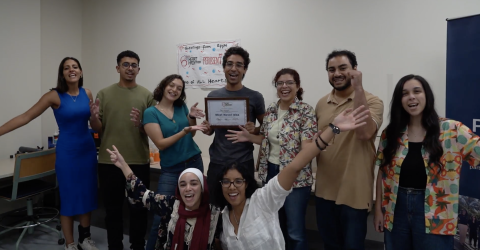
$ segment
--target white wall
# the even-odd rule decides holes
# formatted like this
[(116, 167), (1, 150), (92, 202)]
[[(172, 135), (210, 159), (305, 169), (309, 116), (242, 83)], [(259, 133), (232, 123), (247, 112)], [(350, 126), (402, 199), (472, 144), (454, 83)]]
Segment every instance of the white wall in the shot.
[[(22, 1), (0, 1), (0, 53), (3, 57), (0, 61), (0, 74), (2, 78), (0, 97), (0, 125), (31, 108), (43, 94), (56, 85), (58, 66), (63, 57), (72, 56), (81, 59), (81, 31), (82, 15), (81, 0), (62, 1), (58, 0), (26, 0)], [(0, 158), (6, 158), (17, 151), (20, 146), (47, 146), (47, 136), (52, 135), (56, 127), (56, 122), (50, 108), (42, 115), (25, 126), (5, 135), (0, 138)], [(0, 214), (25, 205), (24, 201), (8, 202), (0, 200)]]
[[(40, 2), (33, 0), (27, 0), (25, 1), (0, 1), (0, 53), (1, 57), (0, 62), (1, 89), (0, 94), (0, 125), (1, 125), (27, 110), (38, 101), (40, 92), (40, 72), (41, 68), (40, 49), (41, 40), (40, 29)], [(41, 146), (41, 123), (39, 118), (24, 127), (7, 134), (0, 137), (0, 158), (8, 158), (10, 154), (15, 154), (20, 146)]]
[[(241, 38), (242, 46), (250, 52), (252, 63), (243, 84), (263, 93), (267, 105), (275, 99), (275, 91), (271, 84), (272, 77), (281, 67), (293, 67), (299, 71), (305, 91), (304, 99), (314, 107), (318, 99), (330, 91), (324, 59), (332, 49), (350, 49), (358, 55), (359, 69), (364, 72), (364, 88), (384, 99), (386, 118), (393, 87), (401, 76), (411, 73), (420, 74), (430, 81), (437, 98), (437, 108), (441, 116), (445, 114), (446, 18), (480, 13), (480, 2), (475, 0), (451, 1), (447, 0), (401, 1), (387, 1), (375, 0), (353, 1), (306, 0), (302, 1), (272, 0), (221, 1), (217, 0), (194, 1), (180, 0), (147, 0), (137, 1), (111, 0), (95, 1), (23, 0), (23, 1), (0, 1), (0, 73), (2, 77), (2, 90), (0, 94), (0, 124), (27, 110), (50, 88), (55, 85), (58, 64), (64, 56), (74, 56), (81, 60), (85, 75), (85, 87), (91, 89), (94, 95), (101, 89), (119, 80), (115, 69), (117, 53), (127, 49), (137, 52), (141, 58), (141, 70), (137, 81), (152, 91), (165, 75), (176, 73), (176, 43)], [(41, 145), (55, 129), (53, 114), (50, 110), (27, 126), (0, 138), (0, 157), (7, 157), (22, 145), (32, 146)], [(187, 90), (188, 105), (202, 101), (210, 90)], [(204, 155), (208, 155), (208, 148), (212, 138), (199, 133), (195, 138)]]
[[(129, 49), (138, 53), (141, 59), (141, 70), (137, 81), (152, 91), (162, 78), (177, 71), (176, 43), (214, 40), (241, 39), (242, 46), (250, 52), (252, 62), (248, 70), (244, 83), (248, 87), (258, 90), (263, 94), (267, 105), (276, 99), (275, 89), (270, 85), (274, 74), (283, 67), (293, 67), (299, 71), (305, 91), (304, 100), (314, 106), (320, 98), (331, 90), (325, 69), (325, 59), (328, 53), (335, 49), (349, 49), (356, 53), (360, 69), (363, 73), (364, 88), (383, 99), (385, 107), (384, 120), (388, 119), (388, 109), (395, 84), (403, 76), (410, 73), (422, 75), (429, 80), (436, 95), (437, 109), (440, 115), (445, 116), (446, 35), (446, 18), (480, 13), (480, 1), (469, 0), (455, 1), (444, 0), (404, 1), (387, 1), (375, 0), (353, 1), (306, 0), (302, 1), (268, 0), (221, 1), (217, 0), (193, 1), (182, 0), (172, 1), (129, 1), (117, 0), (101, 1), (85, 0), (83, 7), (83, 40), (82, 55), (84, 67), (89, 73), (89, 81), (85, 82), (95, 92), (119, 80), (114, 68), (116, 55), (123, 50)], [(188, 106), (198, 102), (201, 106), (210, 89), (188, 89), (187, 94)], [(195, 139), (204, 155), (208, 156), (208, 147), (213, 139), (209, 137), (197, 132)], [(369, 228), (367, 238), (382, 241), (382, 235)]]
[[(33, 0), (26, 1), (0, 1), (0, 53), (1, 57), (0, 62), (1, 89), (0, 94), (0, 125), (30, 108), (38, 99), (40, 92), (40, 45), (41, 41), (40, 32), (40, 2)], [(8, 158), (10, 154), (15, 154), (20, 146), (41, 146), (41, 124), (39, 118), (24, 127), (7, 134), (0, 137), (0, 158)], [(24, 202), (8, 202), (0, 199), (0, 214), (26, 205)]]
[[(81, 59), (82, 41), (82, 0), (71, 0), (67, 1), (57, 0), (41, 0), (41, 95), (47, 93), (51, 88), (56, 87), (59, 64), (64, 57), (74, 57), (78, 59), (83, 67), (83, 63)], [(47, 140), (48, 136), (52, 136), (55, 131), (58, 127), (52, 109), (48, 108), (41, 117), (42, 131), (42, 141), (46, 148), (48, 145)], [(84, 72), (84, 81), (88, 82), (89, 78), (89, 72)]]
[[(388, 119), (388, 109), (394, 86), (401, 77), (409, 73), (420, 74), (430, 81), (437, 98), (437, 109), (440, 115), (445, 115), (446, 18), (480, 13), (480, 2), (471, 0), (455, 1), (444, 0), (404, 1), (382, 1), (378, 0), (358, 1), (306, 1), (268, 0), (222, 1), (217, 0), (195, 1), (180, 0), (176, 1), (99, 1), (85, 0), (83, 7), (83, 44), (82, 57), (90, 78), (86, 83), (95, 92), (119, 80), (114, 68), (116, 55), (123, 50), (129, 49), (138, 53), (141, 59), (141, 70), (137, 81), (152, 91), (165, 75), (177, 72), (176, 43), (240, 38), (242, 46), (250, 52), (252, 61), (243, 84), (263, 93), (267, 105), (276, 99), (275, 91), (270, 83), (276, 71), (283, 67), (293, 67), (299, 71), (305, 91), (304, 100), (313, 105), (331, 90), (325, 69), (325, 56), (334, 49), (348, 49), (354, 51), (358, 57), (359, 69), (364, 73), (363, 80), (365, 89), (382, 98), (385, 105), (385, 119)], [(197, 101), (201, 104), (210, 90), (188, 89), (187, 100), (189, 106)], [(212, 138), (197, 133), (195, 140), (206, 155)]]

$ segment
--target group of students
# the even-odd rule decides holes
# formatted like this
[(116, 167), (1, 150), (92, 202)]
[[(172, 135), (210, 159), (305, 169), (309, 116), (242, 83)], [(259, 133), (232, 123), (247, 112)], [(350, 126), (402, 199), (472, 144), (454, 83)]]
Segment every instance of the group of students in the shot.
[[(106, 208), (106, 224), (109, 249), (123, 249), (122, 207), (126, 190), (130, 204), (130, 249), (144, 249), (148, 209), (156, 214), (145, 249), (308, 249), (305, 230), (306, 209), (314, 181), (311, 162), (316, 156), (317, 164), (315, 188), (317, 226), (326, 249), (364, 249), (368, 213), (374, 208), (374, 225), (377, 231), (384, 232), (385, 249), (452, 249), (458, 214), (458, 189), (461, 163), (464, 159), (474, 166), (479, 163), (480, 141), (469, 128), (457, 121), (439, 117), (435, 110), (434, 95), (427, 81), (419, 75), (408, 75), (400, 79), (394, 90), (390, 111), (390, 122), (381, 135), (378, 150), (374, 147), (375, 138), (383, 120), (383, 101), (363, 89), (361, 72), (357, 70), (356, 56), (350, 50), (334, 51), (327, 56), (326, 67), (332, 91), (320, 99), (315, 108), (302, 101), (303, 90), (298, 72), (289, 68), (279, 70), (272, 81), (279, 99), (266, 108), (262, 94), (246, 87), (242, 83), (250, 63), (249, 53), (241, 47), (231, 47), (224, 54), (222, 64), (227, 82), (225, 87), (208, 93), (208, 97), (249, 97), (249, 122), (235, 130), (212, 128), (206, 120), (197, 125), (197, 120), (205, 116), (197, 103), (188, 108), (186, 104), (185, 83), (180, 75), (169, 75), (162, 80), (152, 93), (136, 83), (140, 59), (133, 51), (124, 51), (117, 56), (117, 71), (120, 75), (120, 81), (100, 91), (94, 100), (90, 91), (83, 88), (83, 73), (78, 59), (67, 57), (59, 65), (57, 87), (43, 96), (31, 109), (0, 127), (0, 136), (26, 124), (51, 107), (54, 112), (60, 131), (57, 147), (56, 169), (60, 192), (62, 229), (66, 239), (66, 249), (97, 249), (90, 235), (90, 213), (97, 208), (97, 162), (94, 142), (88, 131), (88, 121), (93, 130), (100, 132), (102, 141), (98, 158), (98, 175)], [(149, 163), (148, 136), (160, 150), (161, 172), (156, 192), (149, 190)], [(210, 162), (206, 177), (200, 150), (192, 138), (198, 130), (214, 137), (209, 150)], [(79, 238), (76, 246), (73, 237), (73, 218), (79, 214)], [(256, 166), (253, 155), (253, 143), (261, 146)], [(259, 188), (254, 177), (255, 168), (264, 187)], [(376, 202), (373, 208), (373, 185), (376, 180)], [(378, 179), (374, 180), (374, 167), (379, 166)]]

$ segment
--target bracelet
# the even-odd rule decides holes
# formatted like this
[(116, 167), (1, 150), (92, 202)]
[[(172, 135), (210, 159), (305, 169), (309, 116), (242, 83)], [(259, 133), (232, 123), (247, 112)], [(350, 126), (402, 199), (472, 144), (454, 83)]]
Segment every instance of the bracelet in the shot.
[(325, 146), (326, 147), (330, 145), (324, 141), (321, 137), (320, 135), (319, 137), (318, 137)]
[(192, 117), (189, 113), (188, 117), (189, 115), (189, 118), (195, 120), (197, 118), (193, 116)]
[(184, 127), (183, 132), (185, 132), (185, 134), (189, 134), (188, 133), (185, 129)]
[(326, 149), (326, 145), (324, 148), (321, 148), (317, 140), (319, 138), (315, 139), (315, 142), (318, 149), (322, 151)]

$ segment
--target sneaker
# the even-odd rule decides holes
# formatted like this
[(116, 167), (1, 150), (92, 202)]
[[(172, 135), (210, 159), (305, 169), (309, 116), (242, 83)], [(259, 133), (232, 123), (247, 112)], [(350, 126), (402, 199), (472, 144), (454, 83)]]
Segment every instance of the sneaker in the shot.
[(95, 245), (95, 243), (92, 239), (91, 241), (91, 237), (90, 237), (83, 239), (83, 243), (78, 243), (78, 250), (99, 250)]
[(70, 243), (69, 245), (65, 245), (65, 250), (79, 250), (75, 244), (76, 243)]

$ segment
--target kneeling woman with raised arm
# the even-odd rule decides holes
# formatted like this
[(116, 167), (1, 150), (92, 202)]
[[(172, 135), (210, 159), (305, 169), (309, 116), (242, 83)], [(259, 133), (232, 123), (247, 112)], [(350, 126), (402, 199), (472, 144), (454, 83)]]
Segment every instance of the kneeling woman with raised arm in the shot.
[[(246, 168), (240, 165), (233, 164), (225, 166), (218, 177), (218, 184), (213, 191), (214, 197), (214, 206), (225, 208), (222, 213), (223, 225), (223, 232), (220, 237), (222, 248), (239, 250), (246, 249), (264, 250), (271, 249), (285, 249), (285, 243), (279, 224), (278, 211), (283, 205), (287, 196), (291, 192), (292, 186), (300, 172), (312, 159), (328, 146), (327, 142), (337, 133), (354, 129), (365, 124), (364, 120), (368, 117), (368, 111), (362, 106), (352, 112), (351, 108), (337, 116), (330, 127), (320, 135), (316, 134), (314, 138), (315, 142), (306, 145), (298, 154), (293, 161), (284, 168), (278, 175), (274, 177), (262, 188), (257, 189), (255, 178), (249, 174)], [(241, 131), (233, 132), (239, 137), (231, 136), (236, 142), (246, 140), (244, 127)]]
[(161, 217), (155, 249), (196, 250), (214, 249), (215, 238), (218, 219), (221, 212), (213, 206), (209, 205), (209, 193), (205, 178), (200, 170), (193, 168), (186, 169), (181, 173), (179, 178), (175, 196), (156, 194), (145, 187), (140, 179), (136, 177), (115, 146), (113, 146), (114, 151), (106, 150), (110, 153), (112, 162), (121, 169), (127, 180), (126, 188), (129, 202), (135, 206), (142, 207), (144, 206)]

